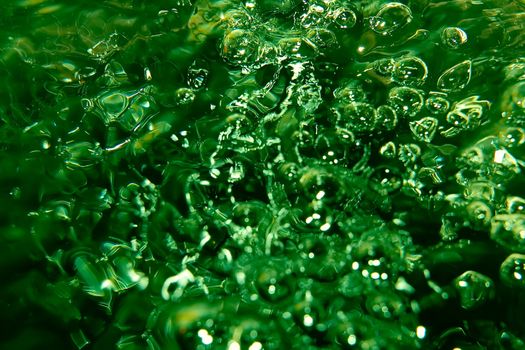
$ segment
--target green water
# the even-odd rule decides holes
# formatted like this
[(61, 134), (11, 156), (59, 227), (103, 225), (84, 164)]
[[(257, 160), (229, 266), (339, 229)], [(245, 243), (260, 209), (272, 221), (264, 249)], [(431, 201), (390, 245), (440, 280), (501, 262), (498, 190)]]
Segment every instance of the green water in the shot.
[(233, 1), (107, 0), (101, 1), (4, 0), (0, 5), (0, 251), (0, 349), (225, 349), (229, 350), (294, 349), (525, 349), (525, 189), (525, 2), (521, 0), (437, 1), (265, 0)]

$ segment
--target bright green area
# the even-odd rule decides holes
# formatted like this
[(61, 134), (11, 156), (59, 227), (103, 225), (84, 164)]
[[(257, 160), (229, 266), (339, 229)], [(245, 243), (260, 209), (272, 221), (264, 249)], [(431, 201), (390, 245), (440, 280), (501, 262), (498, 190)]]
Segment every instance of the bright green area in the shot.
[(0, 300), (0, 349), (225, 349), (229, 350), (312, 349), (525, 349), (525, 186), (525, 2), (521, 0), (440, 1), (287, 0), (211, 1), (172, 0), (4, 0), (0, 5)]

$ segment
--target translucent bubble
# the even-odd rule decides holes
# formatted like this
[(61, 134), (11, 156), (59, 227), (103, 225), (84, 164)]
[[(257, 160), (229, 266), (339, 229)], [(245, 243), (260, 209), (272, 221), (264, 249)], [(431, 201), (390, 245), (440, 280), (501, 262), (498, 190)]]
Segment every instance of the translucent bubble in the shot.
[(222, 42), (221, 54), (224, 59), (231, 64), (239, 66), (249, 65), (255, 62), (258, 58), (258, 49), (260, 45), (259, 38), (251, 31), (240, 29), (235, 29), (226, 33)]
[(499, 133), (499, 140), (501, 141), (502, 145), (508, 148), (513, 148), (521, 145), (525, 143), (525, 129), (518, 127), (509, 127), (502, 129)]
[(369, 131), (373, 130), (376, 124), (376, 120), (377, 116), (375, 108), (371, 105), (367, 103), (361, 102), (352, 102), (345, 105), (339, 112), (339, 123), (344, 127), (350, 130), (360, 132)]
[(195, 93), (192, 89), (186, 88), (180, 88), (175, 91), (175, 98), (178, 105), (186, 105), (192, 103), (195, 98)]
[(448, 27), (444, 28), (441, 34), (441, 39), (444, 45), (455, 50), (467, 42), (467, 36), (466, 32), (462, 29), (458, 27)]
[(391, 141), (389, 141), (381, 147), (379, 151), (380, 155), (388, 159), (393, 159), (396, 157), (397, 153), (397, 147), (395, 143)]
[(354, 27), (357, 22), (357, 17), (354, 11), (350, 9), (345, 7), (341, 7), (334, 10), (330, 13), (331, 21), (340, 29), (348, 29)]
[(417, 57), (403, 57), (395, 61), (394, 68), (392, 78), (397, 82), (404, 85), (415, 86), (419, 86), (424, 84), (427, 78), (428, 74), (428, 70), (426, 65), (424, 61)]
[(459, 296), (459, 300), (462, 308), (467, 309), (473, 309), (482, 305), (494, 297), (495, 291), (493, 281), (488, 277), (480, 273), (473, 271), (466, 271), (454, 280), (454, 284)]
[(337, 39), (334, 33), (328, 29), (322, 28), (313, 28), (308, 31), (306, 35), (306, 40), (311, 44), (318, 50), (320, 50), (335, 46), (337, 43)]
[(435, 135), (437, 130), (438, 124), (438, 119), (431, 117), (425, 117), (419, 120), (410, 122), (409, 125), (413, 135), (417, 140), (422, 141), (427, 143), (431, 142)]
[(375, 32), (382, 35), (388, 35), (405, 26), (413, 20), (411, 9), (403, 4), (395, 2), (385, 4), (376, 15), (369, 18), (369, 24), (371, 29)]
[(108, 120), (116, 119), (119, 115), (123, 113), (128, 106), (129, 102), (128, 96), (122, 93), (115, 91), (116, 92), (111, 92), (104, 94), (97, 99), (100, 105), (108, 116)]
[(400, 160), (405, 164), (412, 164), (416, 162), (419, 158), (421, 155), (421, 148), (416, 144), (411, 144), (413, 143), (409, 144), (403, 144), (399, 145), (398, 158)]
[(419, 113), (423, 105), (424, 101), (422, 94), (417, 90), (413, 88), (409, 87), (393, 87), (389, 92), (388, 99), (388, 103), (395, 109), (397, 113), (403, 116), (408, 116), (412, 117)]
[(510, 287), (525, 288), (525, 255), (515, 253), (510, 255), (505, 259), (500, 268), (500, 275), (502, 282)]
[(333, 94), (335, 98), (342, 102), (350, 102), (352, 101), (357, 102), (361, 102), (366, 100), (366, 93), (360, 81), (352, 80), (344, 84), (345, 85), (334, 90)]
[(484, 201), (478, 200), (474, 200), (467, 205), (466, 209), (469, 219), (470, 223), (474, 229), (482, 229), (488, 227), (491, 221), (494, 211), (492, 207)]
[(319, 134), (315, 141), (314, 146), (317, 155), (317, 159), (319, 159), (330, 164), (338, 164), (348, 160), (349, 156), (348, 154), (352, 144), (354, 143), (355, 139), (354, 135), (349, 130), (337, 128), (336, 130), (331, 130), (325, 131)]
[(463, 89), (467, 86), (470, 81), (472, 72), (472, 64), (471, 60), (467, 60), (459, 63), (445, 71), (438, 79), (437, 86), (440, 90), (448, 92), (450, 91), (453, 92), (459, 91)]
[(310, 6), (305, 14), (301, 16), (301, 24), (304, 28), (308, 28), (321, 25), (324, 21), (326, 16), (326, 9), (323, 5), (325, 4), (314, 4)]
[(525, 199), (520, 197), (514, 196), (508, 196), (506, 199), (505, 203), (505, 207), (508, 213), (513, 214), (517, 213), (521, 214), (525, 214)]
[(367, 296), (365, 305), (369, 313), (380, 319), (396, 319), (405, 314), (406, 308), (403, 298), (399, 295), (393, 292), (385, 291), (381, 293), (374, 293)]
[(374, 169), (369, 178), (371, 187), (380, 193), (391, 193), (396, 191), (400, 189), (403, 183), (403, 179), (401, 173), (397, 168), (385, 166), (381, 166)]
[(376, 110), (376, 128), (389, 131), (394, 130), (398, 123), (397, 113), (393, 108), (387, 105), (380, 105)]
[(516, 252), (525, 253), (525, 214), (499, 214), (492, 217), (491, 224), (490, 235), (493, 240), (505, 247)]
[(449, 111), (450, 106), (450, 102), (446, 98), (445, 94), (434, 93), (430, 93), (430, 95), (425, 102), (425, 106), (428, 111), (434, 115), (439, 115), (444, 114)]

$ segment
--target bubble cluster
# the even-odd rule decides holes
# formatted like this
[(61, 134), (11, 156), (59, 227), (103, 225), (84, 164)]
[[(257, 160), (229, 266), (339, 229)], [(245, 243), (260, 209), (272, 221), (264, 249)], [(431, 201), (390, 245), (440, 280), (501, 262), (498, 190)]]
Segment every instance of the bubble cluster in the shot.
[(149, 1), (105, 1), (101, 4), (19, 0), (0, 7), (5, 18), (0, 37), (0, 178), (4, 191), (0, 191), (1, 271), (5, 274), (0, 348), (240, 349), (523, 349), (525, 328), (521, 311), (525, 282), (525, 197), (522, 174), (525, 163), (525, 70), (521, 1), (349, 1), (345, 0)]

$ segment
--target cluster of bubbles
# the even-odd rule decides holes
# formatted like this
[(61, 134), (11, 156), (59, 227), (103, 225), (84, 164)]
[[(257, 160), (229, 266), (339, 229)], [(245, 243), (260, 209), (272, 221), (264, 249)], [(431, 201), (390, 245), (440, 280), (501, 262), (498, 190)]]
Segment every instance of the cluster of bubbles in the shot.
[(65, 341), (79, 349), (112, 345), (119, 349), (312, 349), (523, 349), (525, 326), (520, 310), (525, 300), (525, 195), (521, 170), (525, 163), (525, 55), (522, 1), (433, 1), (261, 0), (229, 1), (181, 0), (164, 9), (161, 1), (106, 1), (104, 6), (75, 12), (72, 5), (42, 1), (20, 1), (5, 11), (34, 18), (46, 13), (75, 19), (69, 24), (40, 25), (35, 33), (10, 37), (0, 56), (0, 68), (23, 64), (20, 76), (6, 75), (0, 110), (0, 149), (17, 156), (16, 162), (0, 156), (7, 171), (0, 176), (10, 191), (1, 202), (15, 210), (1, 215), (3, 242), (13, 254), (1, 267), (29, 266), (28, 273), (11, 282), (27, 289), (18, 306), (21, 313), (34, 306), (55, 322), (57, 331), (70, 333), (69, 339), (54, 339), (51, 330), (43, 334), (48, 343)]

